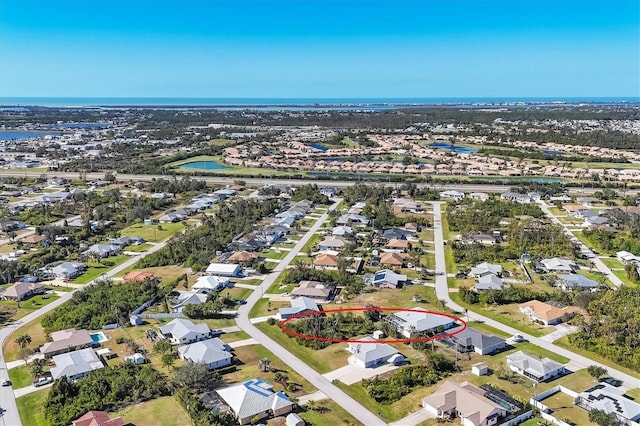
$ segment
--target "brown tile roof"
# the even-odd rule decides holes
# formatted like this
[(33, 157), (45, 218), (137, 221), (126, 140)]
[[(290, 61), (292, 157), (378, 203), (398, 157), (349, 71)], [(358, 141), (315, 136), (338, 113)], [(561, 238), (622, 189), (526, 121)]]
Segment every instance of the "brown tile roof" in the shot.
[(32, 244), (36, 244), (42, 242), (46, 240), (46, 237), (39, 235), (33, 234), (22, 239), (21, 241), (25, 243)]
[(337, 256), (328, 254), (320, 254), (318, 255), (317, 255), (313, 263), (318, 266), (336, 266), (339, 264), (339, 260)]
[(386, 252), (388, 253), (382, 253), (380, 257), (380, 264), (384, 265), (401, 266), (403, 265), (403, 258), (400, 254), (396, 253), (390, 253)]
[(126, 282), (136, 281), (139, 282), (149, 279), (154, 279), (155, 277), (154, 273), (146, 271), (133, 271), (129, 273), (122, 279)]

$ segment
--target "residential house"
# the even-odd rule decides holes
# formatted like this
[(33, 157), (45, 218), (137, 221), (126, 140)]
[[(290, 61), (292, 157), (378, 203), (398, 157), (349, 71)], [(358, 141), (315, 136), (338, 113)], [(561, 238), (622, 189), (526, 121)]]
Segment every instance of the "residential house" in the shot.
[(401, 212), (406, 213), (420, 214), (424, 212), (422, 205), (414, 200), (406, 198), (399, 198), (394, 200), (393, 205), (394, 208), (398, 208)]
[(301, 281), (297, 287), (291, 291), (291, 296), (296, 297), (300, 297), (300, 296), (313, 299), (317, 301), (327, 301), (333, 298), (336, 288), (333, 284), (316, 281)]
[(348, 213), (349, 214), (360, 214), (365, 207), (366, 207), (366, 203), (364, 202), (358, 202), (349, 208)]
[(404, 239), (392, 239), (387, 242), (387, 247), (393, 250), (405, 252), (411, 249), (411, 245), (410, 245), (409, 241), (408, 241)]
[(185, 344), (208, 339), (211, 335), (211, 331), (205, 323), (194, 324), (188, 320), (180, 318), (176, 318), (165, 325), (159, 327), (160, 334), (167, 339), (173, 344)]
[(576, 405), (586, 410), (590, 411), (595, 409), (603, 411), (607, 414), (613, 413), (620, 425), (636, 426), (640, 426), (640, 403), (626, 396), (624, 389), (612, 386), (605, 383), (600, 383), (579, 394), (575, 401)]
[(206, 365), (209, 370), (223, 367), (231, 364), (233, 356), (230, 352), (231, 348), (218, 338), (214, 338), (178, 347), (178, 354), (180, 359), (186, 362), (192, 362)]
[(533, 321), (539, 322), (547, 326), (554, 325), (561, 323), (566, 315), (570, 315), (573, 313), (573, 309), (559, 308), (550, 304), (536, 300), (533, 300), (519, 305), (519, 311), (525, 314)]
[(344, 248), (348, 243), (344, 238), (340, 237), (331, 236), (326, 238), (318, 244), (319, 251), (330, 250), (340, 250)]
[(404, 263), (404, 257), (400, 254), (391, 252), (381, 253), (379, 264), (382, 265), (386, 265), (394, 267), (402, 267)]
[(505, 340), (492, 334), (486, 334), (468, 327), (466, 329), (442, 340), (446, 344), (461, 353), (475, 352), (481, 355), (493, 354), (506, 348), (507, 344)]
[(454, 190), (447, 190), (439, 193), (439, 196), (443, 198), (448, 198), (456, 200), (460, 200), (464, 199), (465, 195), (464, 193)]
[(94, 350), (90, 348), (70, 352), (53, 356), (55, 367), (51, 368), (51, 373), (54, 379), (56, 380), (62, 377), (66, 377), (72, 380), (76, 380), (87, 375), (93, 371), (104, 368), (104, 365), (98, 357)]
[(502, 266), (498, 264), (494, 264), (483, 262), (471, 268), (470, 273), (473, 277), (477, 277), (477, 278), (489, 275), (501, 276), (502, 272)]
[(618, 251), (616, 254), (617, 259), (624, 264), (634, 263), (639, 263), (640, 261), (640, 257), (633, 254), (627, 251)]
[(395, 326), (399, 333), (410, 339), (413, 333), (428, 334), (434, 334), (442, 332), (457, 326), (454, 320), (445, 316), (427, 312), (418, 306), (410, 310), (400, 311), (395, 313), (388, 317), (388, 321)]
[(214, 191), (213, 194), (216, 197), (221, 200), (223, 200), (236, 195), (238, 191), (231, 189), (219, 189), (221, 190)]
[(82, 274), (85, 268), (84, 264), (79, 262), (64, 262), (51, 268), (45, 269), (42, 271), (47, 275), (52, 275), (59, 278), (68, 279), (73, 279), (77, 277)]
[(44, 355), (45, 359), (51, 358), (52, 356), (67, 352), (91, 347), (94, 343), (88, 331), (81, 329), (72, 329), (74, 328), (52, 332), (49, 334), (51, 341), (43, 344), (40, 348), (40, 353)]
[(241, 277), (241, 269), (239, 265), (235, 264), (211, 263), (206, 269), (205, 273), (209, 275), (215, 275), (223, 277)]
[(549, 272), (573, 272), (577, 267), (574, 261), (568, 259), (556, 258), (545, 259), (541, 260), (540, 263), (544, 271)]
[(314, 266), (323, 269), (337, 269), (339, 262), (339, 258), (335, 255), (323, 253), (319, 253), (316, 257), (313, 262)]
[(253, 419), (260, 419), (272, 416), (281, 416), (292, 411), (294, 403), (282, 392), (273, 392), (273, 386), (268, 382), (255, 378), (242, 383), (215, 391), (221, 399), (226, 403), (233, 413), (240, 425), (245, 425), (251, 423)]
[(119, 246), (122, 248), (126, 247), (130, 245), (137, 245), (142, 244), (146, 241), (142, 238), (138, 237), (127, 236), (124, 236), (117, 238), (110, 241), (111, 244)]
[(335, 237), (350, 237), (354, 235), (354, 231), (352, 227), (348, 226), (344, 225), (346, 226), (338, 226), (332, 229), (332, 235)]
[(566, 194), (561, 194), (559, 195), (553, 195), (549, 197), (549, 201), (553, 203), (558, 201), (563, 202), (569, 202), (572, 200), (571, 197)]
[(488, 426), (499, 425), (502, 419), (507, 416), (508, 412), (504, 407), (491, 400), (486, 397), (486, 391), (468, 382), (457, 383), (447, 380), (431, 395), (422, 400), (422, 407), (430, 413), (441, 419), (447, 418), (452, 416), (459, 417), (463, 426)]
[(336, 221), (336, 225), (362, 226), (366, 226), (370, 223), (370, 219), (366, 217), (359, 214), (351, 213), (341, 215)]
[(124, 426), (124, 422), (121, 416), (111, 418), (107, 412), (103, 411), (89, 411), (82, 416), (72, 421), (72, 426)]
[(230, 255), (227, 259), (228, 261), (241, 263), (239, 264), (250, 262), (260, 257), (260, 253), (245, 251), (237, 251)]
[(330, 198), (335, 197), (337, 194), (337, 188), (333, 187), (328, 187), (324, 188), (321, 188), (320, 191), (321, 194), (326, 196)]
[(596, 215), (594, 216), (586, 217), (584, 221), (583, 226), (590, 227), (607, 225), (609, 222), (609, 218), (606, 216)]
[(84, 253), (86, 255), (93, 253), (100, 258), (104, 258), (116, 255), (122, 253), (122, 249), (119, 245), (111, 244), (94, 244), (87, 249)]
[(408, 238), (412, 237), (414, 233), (408, 230), (404, 229), (388, 229), (383, 231), (381, 236), (385, 239), (390, 240), (405, 240)]
[(501, 199), (508, 201), (515, 202), (521, 204), (528, 204), (536, 201), (540, 199), (540, 195), (536, 193), (521, 194), (514, 192), (509, 192), (501, 194)]
[(39, 283), (22, 282), (18, 282), (5, 289), (4, 292), (0, 293), (0, 297), (4, 300), (19, 301), (29, 298), (35, 295), (44, 293), (46, 290), (43, 284)]
[(206, 292), (186, 291), (178, 291), (178, 296), (173, 299), (173, 303), (172, 310), (175, 313), (181, 313), (184, 308), (189, 305), (200, 304), (204, 303), (208, 300), (208, 295)]
[(548, 358), (541, 358), (527, 354), (521, 351), (519, 351), (506, 356), (507, 364), (512, 371), (529, 378), (537, 382), (544, 382), (555, 378), (565, 374), (566, 370), (563, 365)]
[(473, 192), (469, 194), (469, 198), (481, 201), (487, 201), (490, 197), (488, 193), (482, 192)]
[(214, 291), (218, 291), (228, 286), (230, 282), (228, 277), (217, 276), (213, 275), (204, 276), (198, 277), (192, 287), (192, 290), (201, 293), (210, 293)]
[(158, 222), (163, 223), (174, 223), (183, 221), (189, 218), (185, 215), (180, 214), (175, 212), (166, 212), (166, 213), (158, 218)]
[(407, 276), (403, 274), (400, 274), (388, 269), (376, 271), (371, 280), (371, 284), (378, 287), (385, 288), (396, 288), (403, 285), (407, 280)]
[(574, 289), (594, 290), (599, 286), (596, 282), (584, 276), (577, 274), (566, 274), (562, 275), (558, 275), (556, 279), (556, 285), (564, 291), (570, 291)]
[(479, 292), (491, 290), (499, 290), (503, 289), (503, 282), (502, 278), (492, 274), (487, 274), (489, 275), (484, 275), (478, 278), (475, 284), (475, 291)]
[(26, 244), (33, 244), (33, 245), (41, 243), (45, 241), (46, 241), (46, 237), (42, 235), (32, 234), (20, 240), (21, 241)]
[(279, 309), (278, 318), (282, 320), (298, 315), (310, 312), (317, 312), (320, 310), (317, 305), (314, 299), (302, 296), (291, 299), (291, 307)]
[(387, 363), (391, 361), (396, 364), (400, 364), (404, 362), (404, 357), (393, 347), (387, 344), (381, 343), (364, 343), (365, 342), (375, 342), (376, 340), (371, 337), (367, 337), (359, 339), (362, 343), (350, 342), (348, 345), (347, 351), (351, 353), (356, 364), (363, 368), (374, 368)]
[(480, 232), (469, 232), (464, 234), (457, 237), (460, 241), (466, 244), (470, 244), (477, 243), (488, 245), (493, 245), (499, 242), (499, 235)]

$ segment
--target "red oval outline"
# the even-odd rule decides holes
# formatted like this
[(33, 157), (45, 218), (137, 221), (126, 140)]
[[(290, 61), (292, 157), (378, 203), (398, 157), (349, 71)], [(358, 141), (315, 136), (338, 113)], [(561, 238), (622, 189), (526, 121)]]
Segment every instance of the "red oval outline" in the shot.
[[(461, 332), (467, 328), (467, 323), (460, 318), (448, 313), (411, 308), (373, 307), (366, 307), (362, 308), (343, 308), (327, 310), (315, 311), (298, 314), (281, 321), (279, 325), (282, 331), (292, 336), (319, 341), (324, 341), (334, 343), (362, 343), (366, 344), (395, 343), (403, 343), (422, 342), (436, 340), (452, 336)], [(296, 332), (287, 328), (285, 325), (289, 321), (321, 314), (340, 312), (348, 312), (350, 311), (386, 311), (409, 312), (416, 312), (437, 315), (450, 318), (462, 325), (460, 329), (450, 333), (445, 333), (430, 337), (415, 338), (397, 339), (374, 340), (340, 339), (329, 338), (312, 336)]]

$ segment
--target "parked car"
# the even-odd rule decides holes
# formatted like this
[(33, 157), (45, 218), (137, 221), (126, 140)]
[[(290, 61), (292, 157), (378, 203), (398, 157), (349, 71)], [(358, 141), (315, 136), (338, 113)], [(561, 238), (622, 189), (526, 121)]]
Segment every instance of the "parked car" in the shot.
[(13, 385), (12, 384), (12, 382), (10, 380), (6, 379), (4, 379), (1, 384), (4, 387)]
[(246, 300), (242, 299), (241, 299), (237, 301), (238, 304), (243, 305), (247, 303)]
[(47, 376), (42, 376), (36, 379), (33, 383), (34, 386), (37, 387), (43, 386), (45, 385), (53, 382), (53, 377), (49, 375)]
[(615, 387), (619, 387), (621, 386), (623, 382), (621, 380), (615, 379), (611, 377), (607, 377), (605, 378), (601, 378), (599, 381), (610, 385)]

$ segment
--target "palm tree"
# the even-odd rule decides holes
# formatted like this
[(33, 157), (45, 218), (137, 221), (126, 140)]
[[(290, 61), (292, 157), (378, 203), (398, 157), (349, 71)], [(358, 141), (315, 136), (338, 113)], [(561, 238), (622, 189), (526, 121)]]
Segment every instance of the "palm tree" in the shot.
[(27, 346), (32, 342), (32, 337), (28, 334), (23, 334), (18, 336), (15, 340), (16, 343), (20, 345), (21, 349)]
[(44, 370), (44, 366), (46, 365), (46, 360), (39, 358), (35, 358), (37, 359), (33, 359), (31, 367), (31, 372), (34, 378), (38, 377), (42, 374)]

